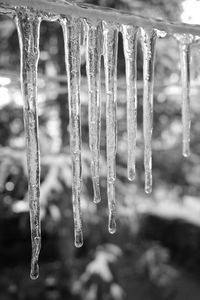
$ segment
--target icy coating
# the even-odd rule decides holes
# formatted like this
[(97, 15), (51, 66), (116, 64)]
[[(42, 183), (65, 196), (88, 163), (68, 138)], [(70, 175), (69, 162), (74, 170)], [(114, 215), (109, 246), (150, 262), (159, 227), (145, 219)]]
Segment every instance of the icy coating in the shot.
[(70, 129), (70, 145), (72, 160), (72, 199), (74, 219), (74, 223), (75, 247), (81, 247), (83, 243), (82, 222), (81, 216), (80, 197), (82, 176), (81, 155), (81, 127), (80, 112), (81, 108), (80, 101), (80, 51), (81, 33), (82, 25), (80, 19), (73, 19), (69, 20), (63, 19), (61, 23), (63, 30), (64, 39), (65, 55), (66, 68), (67, 72), (68, 88), (69, 107)]
[(37, 70), (39, 55), (39, 40), (40, 18), (24, 11), (20, 11), (15, 18), (18, 32), (21, 54), (21, 84), (24, 103), (24, 117), (26, 137), (27, 156), (28, 174), (29, 195), (30, 218), (31, 231), (32, 249), (32, 256), (30, 277), (33, 279), (37, 279), (39, 275), (38, 259), (41, 243), (40, 207), (39, 199), (40, 195), (40, 156), (39, 151), (38, 128), (37, 103)]
[(135, 179), (136, 171), (135, 172), (136, 149), (137, 127), (137, 41), (138, 29), (133, 26), (126, 25), (122, 25), (123, 42), (124, 48), (124, 52), (126, 68), (126, 74), (127, 96), (127, 142), (128, 146), (127, 171), (128, 179), (131, 181)]
[(118, 40), (118, 31), (116, 27), (112, 24), (106, 23), (108, 22), (103, 22), (104, 46), (104, 61), (105, 75), (106, 97), (106, 125), (107, 157), (107, 195), (108, 199), (109, 221), (108, 228), (110, 233), (115, 233), (116, 229), (116, 206), (115, 191), (116, 169), (116, 162), (117, 140), (117, 122), (116, 118), (117, 100), (117, 62)]
[[(104, 62), (106, 99), (106, 134), (107, 168), (107, 190), (109, 221), (108, 228), (110, 233), (114, 233), (116, 229), (116, 204), (115, 193), (117, 138), (117, 70), (118, 34), (121, 29), (122, 33), (126, 70), (127, 108), (127, 172), (129, 180), (134, 180), (136, 173), (135, 165), (136, 161), (137, 115), (137, 41), (141, 42), (143, 53), (143, 117), (145, 188), (146, 193), (150, 193), (152, 189), (152, 142), (153, 120), (153, 95), (156, 40), (166, 35), (165, 31), (161, 31), (164, 25), (158, 20), (147, 20), (141, 17), (123, 14), (113, 11), (102, 10), (93, 6), (89, 7), (75, 5), (70, 1), (58, 1), (58, 11), (54, 13), (44, 9), (46, 3), (56, 4), (48, 0), (28, 1), (28, 8), (19, 4), (21, 0), (5, 0), (0, 6), (0, 12), (15, 17), (19, 38), (21, 53), (21, 85), (24, 102), (24, 115), (27, 151), (30, 217), (32, 247), (31, 278), (36, 279), (39, 274), (38, 260), (41, 244), (40, 211), (39, 199), (40, 193), (40, 162), (38, 132), (37, 101), (37, 70), (39, 55), (39, 38), (40, 22), (44, 20), (60, 22), (63, 30), (68, 90), (68, 97), (70, 128), (70, 145), (72, 161), (72, 197), (74, 224), (75, 246), (80, 248), (83, 243), (81, 208), (80, 198), (82, 177), (81, 154), (81, 136), (80, 69), (81, 65), (80, 48), (86, 39), (86, 67), (88, 83), (88, 109), (89, 143), (91, 154), (91, 170), (94, 194), (94, 202), (98, 203), (101, 199), (100, 190), (100, 163), (101, 103), (101, 58), (103, 54)], [(174, 36), (179, 43), (182, 86), (182, 112), (183, 134), (183, 155), (188, 156), (190, 151), (190, 50), (192, 43), (199, 40), (199, 36), (188, 34), (188, 28), (178, 25), (168, 24), (166, 31)], [(70, 16), (60, 14), (61, 5), (66, 5)], [(37, 1), (39, 10), (34, 6)], [(184, 27), (187, 33), (182, 33)], [(193, 33), (197, 32), (196, 26)], [(173, 32), (177, 29), (178, 33)]]
[(86, 66), (88, 82), (88, 91), (89, 95), (88, 106), (88, 112), (89, 134), (89, 144), (92, 156), (91, 167), (94, 195), (94, 202), (98, 204), (101, 200), (99, 181), (99, 165), (100, 151), (101, 117), (101, 96), (100, 98), (101, 90), (101, 66), (102, 44), (102, 40), (103, 36), (102, 31), (102, 24), (92, 24), (86, 21), (87, 34), (86, 45)]

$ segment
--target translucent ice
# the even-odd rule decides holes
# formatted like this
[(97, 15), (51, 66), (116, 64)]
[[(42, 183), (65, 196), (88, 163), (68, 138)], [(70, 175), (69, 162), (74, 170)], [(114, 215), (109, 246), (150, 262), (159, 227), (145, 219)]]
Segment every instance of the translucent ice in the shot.
[(20, 11), (15, 18), (18, 32), (21, 54), (21, 84), (24, 103), (24, 115), (26, 138), (27, 155), (28, 175), (29, 195), (30, 217), (31, 230), (32, 250), (31, 272), (30, 275), (32, 279), (36, 279), (39, 275), (38, 258), (40, 250), (41, 244), (40, 208), (39, 200), (40, 194), (40, 160), (39, 149), (38, 132), (37, 99), (37, 70), (39, 55), (39, 40), (40, 18), (31, 13)]
[(179, 43), (180, 55), (181, 76), (182, 80), (182, 115), (183, 135), (183, 156), (188, 157), (190, 154), (190, 126), (191, 122), (190, 115), (190, 46), (189, 44)]
[(127, 165), (128, 171), (128, 180), (134, 180), (135, 176), (135, 161), (136, 149), (137, 127), (137, 29), (133, 26), (126, 25), (122, 25), (123, 42), (124, 48), (124, 52), (126, 68), (126, 74), (127, 96), (127, 123), (128, 157), (128, 161)]
[(199, 42), (199, 36), (194, 36), (190, 34), (175, 34), (173, 35), (178, 42), (179, 46), (180, 58), (181, 80), (182, 84), (182, 116), (183, 136), (182, 140), (183, 148), (182, 150), (183, 156), (188, 157), (190, 154), (190, 127), (191, 123), (190, 108), (190, 55), (191, 57), (190, 51), (191, 45), (194, 43)]
[(106, 94), (106, 129), (107, 151), (107, 195), (108, 199), (109, 219), (109, 223), (108, 227), (110, 233), (114, 233), (116, 230), (116, 223), (115, 219), (116, 215), (115, 184), (116, 176), (116, 161), (117, 139), (117, 122), (116, 118), (117, 96), (117, 62), (118, 40), (118, 31), (114, 25), (104, 22), (103, 23), (104, 45), (104, 64), (105, 72)]
[(101, 24), (93, 24), (86, 22), (87, 33), (86, 46), (86, 63), (88, 83), (89, 102), (88, 107), (89, 138), (89, 143), (92, 157), (91, 166), (91, 170), (93, 183), (94, 197), (94, 202), (97, 203), (101, 201), (99, 182), (99, 169), (100, 147), (100, 140), (101, 118), (101, 105), (100, 101), (101, 87), (100, 73), (101, 69), (102, 41), (102, 28)]
[(155, 47), (157, 36), (157, 31), (153, 29), (147, 31), (141, 27), (141, 40), (143, 52), (143, 83), (144, 87), (143, 92), (143, 122), (144, 144), (144, 157), (145, 179), (145, 193), (151, 193), (152, 189), (152, 142), (153, 120), (153, 97), (154, 75), (155, 53)]
[(80, 51), (81, 31), (82, 25), (80, 19), (72, 19), (69, 21), (63, 18), (61, 21), (64, 36), (65, 58), (67, 74), (68, 82), (69, 113), (70, 119), (70, 144), (72, 160), (72, 199), (74, 220), (75, 247), (81, 247), (83, 243), (82, 224), (80, 201), (80, 197), (82, 176), (81, 155), (81, 125), (80, 112), (81, 108), (80, 101)]

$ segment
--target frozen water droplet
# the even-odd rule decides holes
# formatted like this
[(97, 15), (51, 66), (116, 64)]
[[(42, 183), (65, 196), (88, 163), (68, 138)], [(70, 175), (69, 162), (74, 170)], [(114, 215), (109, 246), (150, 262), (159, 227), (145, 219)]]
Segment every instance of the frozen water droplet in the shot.
[(128, 178), (131, 182), (132, 181), (135, 179), (136, 173), (135, 168), (129, 167), (128, 172)]
[(95, 191), (95, 195), (93, 201), (96, 205), (97, 204), (100, 203), (101, 199), (100, 188), (98, 181), (99, 183), (99, 179), (100, 178), (96, 179), (95, 176), (93, 180), (95, 181), (95, 189), (94, 187)]
[(110, 234), (114, 234), (116, 231), (116, 224), (115, 215), (113, 214), (112, 213), (109, 217), (109, 222), (108, 229)]
[(146, 194), (150, 194), (152, 191), (152, 180), (151, 176), (148, 177), (149, 181), (149, 183), (147, 180), (146, 184), (145, 189)]
[(83, 236), (82, 231), (75, 231), (75, 246), (78, 248), (82, 247), (83, 243)]
[(37, 262), (35, 261), (34, 261), (31, 266), (30, 278), (33, 280), (36, 280), (39, 276), (39, 267)]

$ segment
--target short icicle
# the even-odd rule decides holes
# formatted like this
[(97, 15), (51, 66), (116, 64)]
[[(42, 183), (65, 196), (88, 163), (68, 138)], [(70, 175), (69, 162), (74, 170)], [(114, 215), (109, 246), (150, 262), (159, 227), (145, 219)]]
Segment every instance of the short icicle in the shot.
[(191, 123), (190, 112), (190, 45), (191, 44), (179, 42), (180, 58), (181, 75), (182, 83), (182, 115), (183, 135), (183, 156), (188, 157), (190, 154), (190, 127)]
[(126, 70), (126, 75), (127, 97), (127, 124), (128, 158), (127, 167), (128, 179), (132, 181), (135, 177), (136, 171), (135, 172), (136, 149), (137, 127), (137, 30), (134, 26), (128, 25), (122, 25), (122, 30), (124, 51)]
[(100, 25), (91, 24), (88, 22), (86, 22), (87, 33), (86, 44), (86, 66), (88, 82), (89, 101), (88, 108), (89, 137), (89, 144), (92, 156), (91, 161), (91, 169), (93, 185), (94, 195), (94, 202), (98, 204), (101, 200), (99, 181), (99, 170), (100, 148), (100, 141), (101, 119), (101, 105), (100, 101), (101, 87), (100, 72), (101, 74), (101, 65), (102, 43), (102, 26)]
[(151, 193), (152, 189), (152, 142), (153, 120), (153, 95), (154, 75), (155, 53), (155, 47), (157, 36), (157, 31), (153, 29), (150, 31), (146, 31), (141, 27), (141, 41), (143, 52), (143, 79), (144, 83), (143, 94), (143, 123), (144, 145), (144, 157), (145, 179), (145, 193)]
[(104, 22), (103, 21), (104, 45), (104, 62), (105, 74), (106, 96), (106, 129), (107, 151), (107, 193), (108, 201), (109, 217), (109, 221), (108, 228), (110, 233), (115, 233), (116, 229), (116, 206), (115, 191), (116, 169), (116, 161), (117, 139), (116, 109), (117, 107), (117, 63), (118, 41), (118, 30), (114, 25)]
[(40, 193), (40, 156), (39, 152), (38, 129), (37, 103), (37, 71), (39, 55), (39, 40), (40, 18), (31, 13), (21, 11), (17, 13), (16, 20), (21, 52), (21, 84), (24, 103), (24, 117), (26, 137), (27, 158), (28, 172), (29, 200), (32, 249), (31, 271), (30, 274), (31, 279), (37, 279), (39, 275), (38, 259), (41, 246), (41, 236), (40, 213), (40, 205), (39, 201)]
[(65, 55), (66, 71), (67, 69), (68, 87), (69, 110), (70, 124), (70, 145), (72, 160), (72, 198), (74, 221), (75, 247), (81, 247), (83, 244), (82, 221), (81, 214), (80, 197), (82, 177), (81, 152), (81, 118), (80, 91), (80, 50), (81, 28), (81, 21), (78, 19), (73, 19), (69, 20), (63, 19), (62, 18), (61, 23), (63, 30), (64, 39)]

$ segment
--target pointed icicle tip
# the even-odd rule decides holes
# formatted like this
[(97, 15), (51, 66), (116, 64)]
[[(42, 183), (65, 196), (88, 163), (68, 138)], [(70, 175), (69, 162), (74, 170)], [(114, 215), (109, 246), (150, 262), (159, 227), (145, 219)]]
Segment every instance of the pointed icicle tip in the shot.
[(101, 201), (101, 195), (100, 194), (98, 195), (97, 193), (97, 196), (93, 198), (93, 202), (96, 204), (99, 204)]
[(109, 221), (108, 230), (111, 235), (112, 234), (116, 233), (116, 222), (114, 214), (113, 214), (109, 217)]
[(34, 280), (38, 279), (39, 275), (39, 266), (37, 261), (33, 261), (31, 267), (30, 277), (33, 281)]
[(83, 235), (82, 230), (78, 231), (75, 231), (75, 244), (76, 248), (79, 248), (83, 246)]

